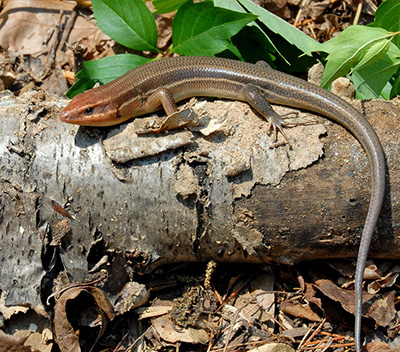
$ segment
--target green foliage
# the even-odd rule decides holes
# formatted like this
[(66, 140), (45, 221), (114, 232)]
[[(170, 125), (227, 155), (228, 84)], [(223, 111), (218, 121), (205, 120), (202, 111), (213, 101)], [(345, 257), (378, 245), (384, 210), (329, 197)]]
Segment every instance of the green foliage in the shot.
[(400, 59), (399, 36), (400, 32), (400, 2), (396, 0), (387, 0), (380, 5), (375, 14), (375, 22), (368, 26), (351, 26), (334, 38), (323, 44), (319, 50), (328, 53), (325, 69), (321, 85), (327, 88), (333, 80), (341, 76), (348, 75), (356, 89), (356, 97), (362, 99), (384, 98), (389, 99), (399, 94), (399, 84), (395, 80), (399, 71)]
[(352, 78), (359, 97), (365, 99), (370, 99), (379, 97), (383, 88), (398, 69), (400, 62), (400, 49), (391, 41), (396, 34), (387, 31), (383, 28), (360, 26), (351, 26), (334, 38), (328, 41), (321, 46), (320, 50), (329, 53), (321, 85), (326, 88), (335, 78), (348, 74)]
[(129, 48), (137, 50), (146, 50), (158, 52), (157, 45), (157, 28), (152, 14), (141, 0), (93, 0), (92, 3), (95, 17), (101, 30), (119, 43)]
[(163, 14), (175, 11), (176, 10), (188, 0), (153, 0), (153, 4), (155, 8), (156, 9), (155, 14)]
[(205, 2), (195, 3), (187, 2), (179, 8), (174, 19), (172, 27), (172, 37), (173, 47), (171, 52), (183, 55), (193, 55), (213, 56), (230, 47), (231, 42), (230, 38), (241, 30), (247, 24), (258, 17), (254, 15), (236, 12), (214, 6), (213, 2)]
[[(321, 52), (327, 53), (326, 64), (322, 85), (327, 88), (335, 78), (344, 75), (350, 77), (357, 90), (357, 96), (364, 99), (380, 97), (389, 98), (398, 94), (400, 87), (399, 69), (400, 61), (400, 40), (398, 35), (400, 30), (400, 2), (396, 0), (387, 0), (381, 4), (376, 12), (376, 21), (369, 26), (352, 26), (322, 45), (278, 17), (256, 5), (251, 0), (207, 0), (197, 3), (190, 0), (153, 0), (157, 15), (177, 10), (172, 27), (172, 44), (167, 53), (178, 53), (182, 55), (223, 56), (254, 62), (261, 60), (266, 61), (282, 70), (291, 71), (297, 70), (304, 71), (319, 57)], [(157, 30), (153, 15), (145, 5), (144, 0), (92, 0), (94, 12), (100, 28), (114, 40), (131, 49), (157, 52)], [(87, 88), (96, 81), (105, 82), (114, 78), (141, 63), (140, 59), (118, 59), (119, 55), (107, 59), (106, 63), (108, 70), (102, 67), (104, 59), (84, 65), (84, 70), (77, 75), (79, 80), (68, 93), (71, 96)], [(115, 65), (119, 70), (110, 70)]]
[[(264, 9), (249, 0), (238, 0), (238, 2), (234, 1), (233, 3), (240, 4), (243, 12), (247, 12), (258, 15), (258, 20), (263, 24), (271, 31), (283, 37), (286, 41), (299, 49), (307, 55), (311, 56), (311, 52), (319, 50), (320, 43), (311, 38), (279, 17)], [(223, 7), (232, 6), (232, 0), (215, 0), (216, 5)], [(235, 5), (236, 11), (240, 10)]]
[[(400, 1), (396, 0), (386, 0), (380, 5), (375, 14), (375, 22), (369, 26), (379, 27), (391, 32), (396, 32), (400, 31)], [(399, 47), (400, 47), (400, 37), (396, 36), (393, 40), (393, 43)]]
[(144, 57), (132, 54), (123, 54), (119, 55), (107, 57), (97, 60), (84, 62), (83, 69), (78, 72), (76, 76), (79, 80), (72, 86), (66, 94), (70, 99), (77, 94), (81, 93), (88, 89), (92, 88), (97, 83), (104, 84), (111, 81), (127, 72), (134, 67), (135, 67), (154, 60), (145, 58)]
[(392, 99), (398, 95), (400, 94), (400, 73), (398, 72), (394, 75), (393, 79), (393, 83), (392, 83), (390, 91), (385, 95), (385, 99)]

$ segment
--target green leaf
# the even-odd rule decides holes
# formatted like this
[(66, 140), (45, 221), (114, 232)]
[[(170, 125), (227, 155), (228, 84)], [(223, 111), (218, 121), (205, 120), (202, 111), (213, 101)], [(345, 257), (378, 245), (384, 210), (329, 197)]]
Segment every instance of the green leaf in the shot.
[(216, 7), (211, 1), (194, 3), (188, 2), (180, 7), (174, 19), (172, 27), (172, 34), (173, 48), (171, 52), (187, 55), (195, 55), (212, 56), (221, 52), (231, 46), (230, 38), (237, 33), (248, 23), (257, 18), (257, 16), (250, 14), (244, 14)]
[(397, 71), (400, 65), (400, 51), (398, 47), (392, 44), (391, 45), (388, 51), (380, 60), (362, 68), (352, 75), (352, 80), (357, 92), (357, 98), (364, 99), (374, 99), (382, 96), (382, 91), (390, 79)]
[(189, 0), (153, 0), (153, 4), (156, 10), (154, 13), (157, 14), (163, 14), (175, 11), (176, 10), (186, 2)]
[(391, 44), (391, 40), (383, 39), (376, 42), (369, 46), (365, 49), (365, 52), (360, 61), (353, 67), (352, 68), (350, 74), (356, 72), (356, 71), (374, 63), (379, 60), (385, 55), (389, 48)]
[(270, 42), (266, 38), (265, 34), (256, 26), (246, 26), (237, 34), (231, 38), (232, 41), (238, 49), (240, 53), (241, 60), (248, 62), (255, 63), (261, 60), (265, 61), (272, 65), (274, 64), (275, 56), (271, 53), (275, 52), (274, 48), (270, 46)]
[(231, 10), (232, 11), (238, 12), (247, 13), (244, 9), (243, 6), (241, 6), (237, 0), (214, 0), (214, 5), (217, 7), (219, 7)]
[(155, 52), (160, 52), (157, 48), (157, 37), (158, 37), (156, 24), (153, 16), (142, 0), (92, 0), (94, 15), (98, 23), (99, 28), (117, 42), (129, 48), (136, 50), (147, 50)]
[(278, 34), (284, 38), (290, 43), (298, 48), (308, 56), (312, 56), (312, 51), (318, 51), (321, 44), (316, 41), (305, 34), (279, 17), (266, 10), (255, 4), (249, 0), (237, 0), (251, 13), (259, 16), (258, 20), (262, 22), (265, 26), (273, 32)]
[(97, 60), (84, 62), (83, 67), (76, 75), (78, 81), (70, 88), (66, 94), (70, 98), (93, 87), (95, 83), (105, 84), (113, 80), (134, 68), (148, 62), (153, 61), (153, 59), (149, 59), (133, 54), (122, 54), (108, 57)]
[[(370, 25), (373, 26), (383, 28), (389, 31), (394, 32), (400, 31), (400, 0), (386, 0), (379, 6), (375, 13), (375, 22)], [(400, 48), (400, 37), (396, 36), (393, 42)]]
[[(240, 35), (248, 29), (254, 29), (255, 36), (251, 35), (246, 38), (248, 46), (247, 44), (242, 48), (238, 47), (239, 50), (241, 50), (241, 57), (248, 57), (244, 61), (254, 62), (267, 57), (271, 59), (266, 61), (273, 61), (271, 57), (273, 52), (278, 52), (278, 50), (274, 44), (256, 21), (252, 21), (237, 34), (236, 37), (242, 37), (246, 34)], [(239, 4), (238, 0), (214, 0), (215, 6), (231, 10), (237, 12), (248, 13), (243, 6)], [(262, 51), (265, 50), (264, 54), (259, 56), (257, 60), (253, 60), (249, 57), (258, 57), (253, 51)], [(245, 53), (243, 50), (252, 45), (255, 45)], [(246, 42), (245, 41), (241, 41), (241, 44)]]
[[(237, 47), (231, 42), (229, 42), (229, 45), (227, 49), (232, 55), (233, 53), (233, 59), (238, 59), (242, 61), (245, 61), (243, 57)], [(224, 57), (223, 54), (222, 57)]]
[(398, 95), (400, 95), (400, 74), (398, 73), (395, 77), (390, 93), (389, 99), (393, 99), (394, 98)]
[[(352, 67), (357, 65), (361, 61), (371, 48), (375, 44), (381, 41), (385, 41), (391, 38), (392, 34), (383, 29), (363, 26), (350, 26), (336, 37), (328, 41), (321, 45), (320, 50), (329, 53), (321, 85), (326, 87), (335, 79), (348, 73)], [(366, 60), (372, 62), (371, 57)], [(394, 44), (390, 43), (390, 47)]]
[(390, 96), (390, 94), (392, 90), (392, 84), (393, 79), (389, 80), (383, 88), (380, 93), (380, 98), (387, 100), (391, 99)]

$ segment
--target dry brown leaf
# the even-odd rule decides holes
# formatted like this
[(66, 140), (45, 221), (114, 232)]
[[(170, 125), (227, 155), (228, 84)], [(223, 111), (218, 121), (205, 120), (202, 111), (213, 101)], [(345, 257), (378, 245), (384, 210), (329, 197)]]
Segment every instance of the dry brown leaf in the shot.
[[(67, 14), (70, 14), (75, 5), (70, 3), (53, 0), (44, 1), (40, 0), (15, 0), (8, 3), (4, 8), (0, 15), (0, 22), (2, 26), (2, 30), (0, 33), (0, 44), (3, 49), (23, 55), (28, 54), (32, 56), (37, 57), (41, 54), (49, 51), (49, 43), (52, 33), (56, 26), (64, 25), (65, 19), (60, 22), (60, 12), (62, 11)], [(99, 41), (98, 34), (100, 31), (97, 27), (78, 16), (69, 37), (70, 44), (75, 43), (86, 37), (91, 37)], [(104, 34), (101, 38), (108, 39)]]
[(250, 350), (253, 352), (295, 352), (295, 350), (290, 346), (286, 344), (280, 343), (268, 343)]
[(167, 50), (169, 45), (170, 45), (172, 36), (172, 24), (173, 16), (170, 15), (172, 14), (164, 14), (156, 18), (156, 22), (159, 35), (158, 37), (157, 46), (161, 51)]
[(62, 352), (80, 352), (79, 340), (79, 336), (73, 329), (67, 318), (67, 313), (65, 309), (68, 300), (73, 300), (81, 293), (82, 289), (73, 288), (75, 289), (66, 290), (56, 302), (55, 307), (54, 326), (55, 340), (59, 347)]
[(119, 315), (123, 314), (135, 308), (143, 305), (147, 303), (150, 297), (150, 294), (145, 285), (134, 282), (128, 282), (121, 291), (118, 296), (118, 298), (115, 304), (115, 312)]
[(265, 328), (266, 328), (272, 331), (274, 330), (274, 322), (272, 318), (275, 314), (275, 294), (273, 293), (266, 292), (263, 290), (254, 290), (254, 291), (245, 293), (239, 295), (235, 301), (234, 307), (240, 312), (240, 317), (253, 324), (255, 320), (265, 323)]
[(379, 342), (371, 342), (364, 346), (363, 351), (366, 352), (382, 352), (386, 351), (391, 352), (400, 352), (400, 348), (393, 348), (391, 349), (387, 343)]
[(65, 219), (61, 221), (60, 221), (56, 224), (55, 225), (52, 232), (53, 236), (52, 240), (50, 244), (52, 246), (57, 246), (61, 245), (61, 241), (65, 235), (67, 235), (71, 230), (67, 220)]
[[(49, 92), (61, 94), (68, 89), (61, 67), (69, 66), (71, 70), (75, 69), (75, 57), (73, 51), (68, 49), (81, 42), (86, 38), (90, 39), (90, 46), (83, 46), (84, 53), (92, 58), (97, 56), (98, 50), (104, 51), (107, 43), (115, 43), (98, 28), (83, 17), (78, 15), (73, 21), (75, 3), (55, 0), (14, 0), (7, 3), (0, 14), (0, 46), (9, 55), (20, 57), (21, 65), (17, 67), (14, 75), (26, 76), (25, 80), (21, 79), (22, 85), (26, 85), (28, 80), (42, 83), (41, 88)], [(72, 20), (74, 28), (71, 28)], [(99, 45), (101, 41), (105, 45)]]
[(151, 120), (150, 126), (145, 126), (143, 130), (137, 132), (138, 134), (157, 133), (164, 131), (175, 129), (185, 126), (192, 127), (197, 127), (199, 122), (198, 115), (190, 108), (185, 108), (177, 111), (163, 119), (155, 118), (152, 122)]
[(265, 314), (260, 320), (262, 322), (269, 320), (275, 315), (275, 300), (276, 298), (274, 293), (264, 292), (263, 291), (260, 295), (260, 290), (255, 292), (258, 294), (256, 300), (258, 305), (264, 310)]
[(325, 11), (331, 2), (331, 0), (321, 0), (323, 1), (314, 2), (310, 3), (308, 7), (307, 5), (306, 11), (307, 15), (313, 19), (315, 20), (319, 18)]
[(284, 19), (289, 19), (291, 16), (291, 12), (288, 6), (288, 1), (286, 0), (274, 0), (272, 1), (265, 1), (264, 0), (263, 5), (267, 10)]
[[(330, 260), (325, 262), (328, 265), (343, 276), (350, 278), (354, 275), (355, 267), (354, 263), (350, 262), (351, 261), (337, 260)], [(321, 78), (322, 76), (322, 70), (321, 72)]]
[(13, 336), (17, 338), (25, 339), (24, 346), (29, 347), (33, 351), (47, 352), (51, 352), (53, 347), (53, 336), (50, 330), (46, 328), (41, 332), (33, 332), (29, 330), (18, 330)]
[(371, 261), (367, 261), (364, 274), (363, 276), (364, 280), (374, 280), (379, 279), (382, 277), (382, 273), (381, 272), (375, 264)]
[(95, 287), (86, 287), (93, 296), (98, 306), (105, 315), (108, 320), (109, 321), (113, 320), (115, 316), (113, 311), (113, 307), (109, 301), (105, 293), (101, 290)]
[[(241, 314), (241, 310), (235, 307), (228, 304), (224, 304), (221, 310), (221, 316), (223, 319), (223, 323), (221, 326), (223, 333), (219, 339), (219, 342), (224, 344), (229, 343), (233, 343), (232, 339), (239, 330), (245, 331), (249, 331), (252, 321), (249, 321), (245, 315)], [(255, 336), (255, 331), (256, 330), (252, 329), (253, 337)]]
[[(330, 280), (322, 279), (315, 282), (315, 283), (318, 288), (324, 295), (337, 302), (339, 302), (346, 311), (352, 314), (354, 314), (355, 307), (354, 302), (355, 304), (354, 295), (354, 291), (345, 290), (338, 287)], [(369, 300), (374, 296), (367, 293), (363, 293), (363, 302)]]
[(396, 265), (395, 267), (391, 269), (389, 273), (383, 277), (381, 276), (367, 286), (367, 289), (369, 293), (374, 294), (378, 292), (381, 288), (390, 287), (392, 287), (395, 283), (399, 275), (400, 270), (400, 266)]
[(396, 292), (392, 291), (385, 295), (381, 298), (374, 301), (370, 307), (368, 311), (368, 316), (374, 319), (377, 325), (380, 326), (385, 327), (389, 325), (391, 321), (395, 318), (396, 314), (395, 303), (395, 293)]
[[(67, 317), (67, 312), (66, 310), (68, 301), (76, 300), (81, 294), (91, 296), (97, 305), (95, 309), (97, 312), (97, 320), (89, 322), (89, 326), (101, 326), (97, 339), (104, 333), (108, 321), (113, 319), (114, 315), (111, 305), (103, 291), (97, 288), (83, 285), (69, 288), (64, 292), (62, 294), (56, 302), (54, 310), (54, 329), (55, 339), (59, 347), (62, 352), (80, 352), (81, 350), (79, 344), (79, 334), (74, 329)], [(82, 312), (86, 312), (89, 307), (80, 307)], [(79, 307), (74, 306), (75, 311), (79, 310)], [(72, 317), (69, 313), (68, 316)], [(73, 317), (77, 319), (79, 317)]]
[(138, 308), (134, 311), (138, 314), (138, 320), (157, 317), (168, 313), (172, 310), (172, 306), (153, 306), (149, 307), (142, 307)]
[(312, 310), (308, 304), (302, 304), (294, 302), (283, 301), (280, 306), (282, 311), (287, 314), (289, 314), (293, 316), (306, 319), (311, 321), (320, 322), (321, 318), (313, 311)]
[(206, 330), (202, 328), (198, 329), (192, 328), (180, 328), (175, 326), (167, 315), (163, 316), (159, 317), (152, 320), (154, 328), (162, 339), (170, 343), (183, 342), (195, 344), (206, 344), (209, 340), (209, 335)]
[(0, 352), (26, 352), (31, 351), (30, 347), (28, 350), (24, 345), (25, 340), (26, 342), (27, 336), (25, 337), (18, 338), (12, 335), (5, 334), (1, 329), (0, 332)]
[(47, 1), (29, 0), (15, 0), (8, 3), (4, 8), (0, 15), (0, 22), (2, 26), (2, 30), (0, 33), (0, 44), (3, 49), (22, 55), (29, 54), (36, 58), (42, 53), (49, 51), (48, 42), (56, 26), (61, 24), (59, 14), (61, 10), (68, 12), (72, 11), (74, 4), (51, 0)]
[(313, 285), (309, 283), (305, 283), (305, 289), (304, 296), (307, 301), (307, 302), (315, 304), (316, 306), (322, 310), (323, 310), (322, 300), (321, 299), (316, 297), (316, 290), (315, 290)]

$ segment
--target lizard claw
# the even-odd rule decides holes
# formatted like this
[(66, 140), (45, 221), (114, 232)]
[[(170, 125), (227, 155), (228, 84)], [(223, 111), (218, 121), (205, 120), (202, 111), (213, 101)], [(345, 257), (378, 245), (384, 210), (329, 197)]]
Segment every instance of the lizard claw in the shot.
[[(284, 127), (287, 127), (285, 123), (281, 123), (269, 122), (268, 126), (269, 132), (269, 133), (274, 135), (275, 136), (274, 141), (270, 148), (274, 148), (285, 145), (286, 144), (288, 145), (290, 149), (293, 149), (292, 145), (287, 135), (284, 131)], [(279, 133), (284, 137), (285, 141), (283, 142), (278, 142), (278, 135)]]

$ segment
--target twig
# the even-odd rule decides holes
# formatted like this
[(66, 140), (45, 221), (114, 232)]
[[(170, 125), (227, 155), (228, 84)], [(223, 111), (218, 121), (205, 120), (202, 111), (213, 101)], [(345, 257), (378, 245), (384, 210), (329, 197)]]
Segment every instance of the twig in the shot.
[(353, 25), (357, 25), (359, 21), (363, 5), (363, 0), (359, 0), (357, 7), (356, 13), (353, 21)]
[(300, 4), (298, 13), (297, 14), (293, 25), (296, 27), (297, 27), (297, 23), (298, 23), (302, 14), (302, 8), (304, 7), (307, 0), (302, 0), (301, 4)]
[[(326, 322), (326, 318), (324, 318), (316, 329), (306, 341), (304, 344), (304, 346), (307, 346), (312, 339), (318, 334), (322, 327), (325, 322)], [(300, 345), (297, 351), (299, 352), (305, 349), (305, 347), (300, 347)]]

